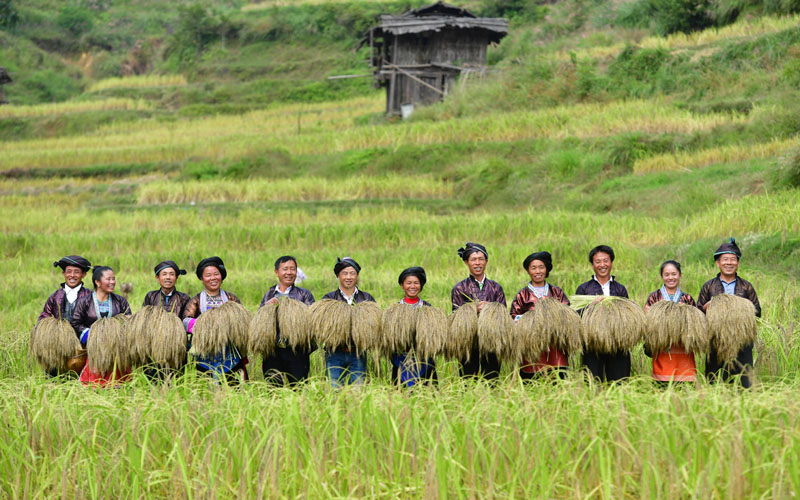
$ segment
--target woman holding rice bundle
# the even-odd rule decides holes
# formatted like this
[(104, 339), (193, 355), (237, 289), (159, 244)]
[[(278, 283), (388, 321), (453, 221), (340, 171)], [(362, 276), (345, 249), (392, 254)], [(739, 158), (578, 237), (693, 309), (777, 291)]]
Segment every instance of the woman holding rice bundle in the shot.
[[(183, 312), (183, 320), (184, 326), (189, 334), (189, 342), (191, 346), (191, 338), (197, 318), (207, 311), (219, 307), (229, 301), (237, 303), (241, 303), (237, 296), (232, 293), (221, 288), (223, 282), (227, 276), (227, 271), (221, 258), (215, 256), (201, 260), (196, 269), (196, 275), (202, 282), (204, 289), (189, 301)], [(198, 371), (209, 372), (215, 379), (223, 374), (230, 383), (236, 383), (240, 378), (246, 381), (248, 377), (246, 368), (247, 358), (243, 357), (235, 346), (229, 344), (224, 351), (212, 356), (195, 356)]]
[[(284, 377), (291, 384), (304, 380), (308, 377), (310, 368), (310, 357), (311, 350), (300, 347), (292, 348), (278, 330), (277, 335), (277, 347), (273, 356), (265, 357), (262, 363), (262, 372), (266, 381), (277, 385), (283, 385)], [(263, 297), (259, 307), (263, 307), (269, 303), (278, 303), (279, 297), (287, 297), (298, 301), (310, 306), (315, 300), (313, 295), (309, 290), (296, 286), (296, 281), (298, 274), (297, 260), (292, 256), (280, 256), (274, 263), (274, 271), (278, 283), (270, 288)]]
[[(358, 384), (363, 383), (366, 374), (367, 360), (364, 353), (357, 353), (346, 347), (341, 347), (335, 350), (326, 350), (325, 356), (326, 368), (334, 388), (344, 384)], [(338, 258), (334, 268), (334, 272), (339, 282), (337, 289), (325, 295), (322, 299), (330, 299), (345, 302), (350, 305), (366, 302), (375, 302), (374, 298), (368, 293), (358, 289), (357, 285), (361, 267), (355, 260), (349, 257)]]
[[(91, 326), (101, 318), (110, 318), (121, 314), (131, 316), (130, 306), (125, 298), (114, 293), (116, 282), (115, 274), (112, 268), (107, 266), (94, 266), (92, 276), (92, 280), (95, 291), (77, 301), (70, 322), (79, 337), (81, 343), (85, 348), (91, 334)], [(89, 369), (88, 358), (87, 363), (80, 375), (80, 381), (85, 384), (92, 384), (105, 385), (111, 378), (119, 380), (131, 370), (103, 373), (96, 373)]]
[[(454, 286), (451, 293), (452, 311), (456, 310), (467, 302), (477, 302), (478, 313), (487, 302), (497, 302), (506, 305), (506, 301), (502, 285), (486, 277), (485, 270), (488, 260), (488, 252), (485, 246), (468, 241), (463, 248), (459, 248), (458, 254), (469, 270), (469, 276)], [(476, 376), (481, 374), (488, 379), (496, 379), (499, 375), (501, 364), (496, 354), (489, 353), (482, 357), (476, 344), (468, 361), (461, 361), (461, 376)]]
[[(546, 280), (553, 268), (551, 253), (544, 251), (529, 254), (523, 262), (523, 269), (530, 275), (530, 281), (527, 286), (519, 291), (512, 303), (510, 312), (512, 319), (518, 320), (527, 312), (534, 309), (537, 301), (545, 297), (552, 297), (566, 305), (570, 304), (569, 300), (561, 288), (550, 284)], [(536, 362), (523, 359), (520, 375), (523, 379), (530, 379), (552, 369), (560, 370), (559, 377), (565, 377), (568, 364), (568, 355), (563, 351), (554, 347), (542, 353)]]
[[(392, 380), (395, 384), (399, 382), (402, 386), (410, 387), (423, 380), (436, 381), (437, 377), (434, 359), (418, 360), (409, 353), (393, 353), (391, 357), (392, 365)], [(404, 298), (399, 302), (415, 308), (432, 306), (426, 301), (418, 297), (428, 280), (424, 268), (416, 266), (403, 270), (398, 279), (398, 283), (404, 291)], [(417, 335), (424, 334), (426, 332), (417, 332)]]
[[(614, 296), (628, 298), (628, 293), (625, 287), (614, 278), (611, 274), (615, 257), (613, 249), (606, 245), (598, 245), (589, 252), (589, 261), (592, 266), (594, 274), (590, 280), (580, 285), (576, 291), (576, 295)], [(631, 359), (629, 351), (621, 351), (613, 353), (602, 353), (586, 350), (583, 355), (583, 364), (595, 378), (602, 380), (613, 381), (624, 379), (630, 376), (631, 366)]]
[[(666, 351), (654, 353), (645, 348), (645, 354), (652, 357), (652, 367), (654, 379), (661, 382), (692, 382), (696, 380), (696, 366), (694, 352), (689, 352), (680, 344), (675, 344)], [(660, 266), (660, 274), (663, 282), (662, 287), (649, 295), (645, 307), (645, 311), (655, 304), (663, 300), (695, 306), (695, 301), (691, 295), (682, 291), (680, 287), (682, 272), (680, 263), (674, 260), (667, 260)]]
[(181, 318), (185, 306), (191, 299), (187, 294), (177, 291), (176, 287), (179, 277), (187, 274), (186, 270), (182, 269), (172, 260), (167, 260), (159, 263), (154, 269), (156, 279), (160, 286), (159, 289), (147, 293), (143, 302), (143, 306), (159, 306), (163, 308), (167, 311), (175, 314)]
[[(723, 244), (714, 252), (714, 257), (719, 273), (712, 279), (702, 285), (697, 301), (697, 307), (706, 313), (710, 302), (713, 297), (722, 294), (734, 295), (748, 300), (754, 305), (756, 318), (761, 316), (761, 308), (757, 294), (752, 284), (738, 275), (739, 262), (742, 254), (733, 237), (729, 242)], [(751, 343), (742, 348), (732, 363), (723, 363), (718, 360), (716, 350), (713, 345), (709, 352), (706, 362), (705, 375), (711, 380), (721, 377), (725, 381), (731, 382), (736, 375), (741, 375), (742, 387), (749, 388), (752, 383), (748, 374), (753, 365), (753, 344)]]

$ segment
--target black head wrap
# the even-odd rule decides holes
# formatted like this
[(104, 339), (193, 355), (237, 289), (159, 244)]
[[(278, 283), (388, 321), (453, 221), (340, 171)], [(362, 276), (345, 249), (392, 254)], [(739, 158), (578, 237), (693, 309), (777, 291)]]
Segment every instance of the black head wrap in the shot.
[(67, 256), (53, 263), (53, 267), (60, 267), (64, 272), (67, 266), (79, 267), (82, 271), (86, 272), (91, 269), (91, 265), (89, 261), (82, 257), (74, 255), (70, 255), (72, 256)]
[(204, 259), (197, 265), (196, 272), (198, 279), (202, 279), (203, 270), (207, 267), (211, 266), (215, 267), (219, 270), (223, 282), (226, 278), (227, 274), (223, 261), (219, 257), (215, 256)]
[(527, 271), (531, 263), (535, 260), (539, 260), (543, 262), (546, 268), (546, 277), (549, 275), (553, 267), (551, 254), (546, 251), (542, 251), (533, 253), (526, 257), (523, 263), (523, 269)]
[(461, 257), (463, 261), (467, 261), (469, 257), (472, 253), (480, 252), (484, 254), (487, 260), (489, 258), (488, 253), (486, 249), (483, 245), (471, 242), (467, 242), (463, 248), (458, 248), (458, 253), (459, 257)]
[(398, 284), (402, 285), (405, 279), (409, 276), (414, 276), (418, 278), (420, 282), (421, 287), (425, 286), (427, 280), (426, 275), (424, 268), (417, 266), (411, 267), (404, 270), (401, 273), (398, 280)]
[(353, 267), (358, 274), (360, 275), (361, 267), (356, 261), (349, 257), (342, 258), (337, 258), (337, 261), (334, 267), (334, 272), (337, 278), (341, 271), (348, 267)]
[(729, 242), (724, 243), (715, 251), (714, 256), (715, 261), (718, 260), (721, 255), (726, 254), (732, 254), (736, 255), (738, 259), (741, 259), (741, 251), (736, 243), (734, 238), (730, 238)]
[(179, 268), (175, 262), (171, 260), (167, 260), (162, 262), (155, 266), (154, 271), (156, 277), (163, 270), (167, 268), (173, 268), (178, 276), (187, 274), (187, 271)]

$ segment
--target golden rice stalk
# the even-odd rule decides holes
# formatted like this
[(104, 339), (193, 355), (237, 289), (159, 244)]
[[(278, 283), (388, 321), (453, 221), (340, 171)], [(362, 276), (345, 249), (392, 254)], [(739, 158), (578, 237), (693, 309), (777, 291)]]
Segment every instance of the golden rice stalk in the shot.
[(495, 302), (490, 302), (483, 305), (478, 317), (477, 326), (477, 335), (480, 354), (494, 353), (502, 360), (516, 361), (519, 350), (519, 344), (513, 334), (514, 324), (504, 304)]
[(710, 334), (711, 343), (716, 349), (718, 360), (723, 363), (727, 363), (735, 359), (739, 351), (745, 346), (755, 341), (757, 337), (757, 323), (754, 305), (749, 300), (732, 295), (721, 294), (712, 298), (706, 313)]
[(448, 322), (447, 317), (441, 310), (428, 306), (424, 306), (416, 309), (416, 344), (415, 351), (419, 358), (423, 361), (434, 358), (445, 350), (445, 345), (448, 334)]
[(682, 343), (687, 352), (708, 352), (710, 340), (710, 332), (706, 316), (699, 308), (686, 304), (682, 303), (678, 306), (684, 316), (685, 322), (682, 337)]
[(384, 354), (389, 355), (393, 353), (404, 353), (410, 350), (414, 345), (416, 335), (417, 313), (417, 309), (409, 304), (401, 303), (395, 303), (384, 309), (382, 317), (382, 324), (381, 347)]
[(477, 341), (478, 320), (477, 303), (473, 302), (469, 302), (462, 305), (450, 315), (449, 320), (447, 339), (445, 343), (445, 355), (451, 358), (468, 362), (471, 356), (472, 349)]
[(591, 295), (574, 295), (569, 297), (570, 305), (569, 307), (577, 311), (584, 309), (603, 296)]
[(237, 348), (242, 356), (248, 356), (249, 327), (253, 316), (251, 312), (241, 304), (233, 301), (228, 301), (219, 307), (227, 317), (228, 333), (228, 341)]
[(535, 322), (540, 325), (541, 331), (544, 337), (549, 339), (549, 347), (556, 348), (568, 354), (581, 353), (583, 343), (581, 318), (573, 309), (552, 297), (544, 297), (536, 302), (534, 310)]
[(60, 320), (54, 317), (47, 317), (39, 321), (31, 332), (30, 341), (30, 352), (39, 364), (46, 370), (64, 370), (69, 359), (79, 354), (81, 345), (74, 330), (66, 320)]
[(646, 327), (646, 319), (643, 311), (640, 306), (628, 299), (619, 297), (602, 297), (602, 300), (587, 306), (583, 313), (582, 319), (584, 344), (588, 350), (600, 353), (614, 353), (631, 349), (640, 342), (644, 335)]
[(544, 332), (543, 325), (536, 319), (535, 309), (524, 313), (514, 326), (515, 332), (519, 346), (519, 352), (521, 357), (528, 360), (535, 360), (545, 351), (549, 349), (550, 345), (550, 337)]
[(277, 309), (277, 323), (281, 337), (286, 340), (293, 350), (298, 348), (305, 349), (310, 349), (312, 342), (308, 306), (302, 302), (288, 297), (280, 297)]
[(185, 362), (187, 354), (187, 335), (182, 322), (177, 315), (159, 307), (151, 313), (150, 322), (151, 326), (149, 355), (150, 359), (160, 367), (176, 369), (181, 367)]
[(192, 336), (192, 349), (198, 356), (207, 357), (213, 356), (223, 352), (228, 344), (229, 340), (228, 334), (230, 330), (230, 320), (227, 313), (219, 307), (207, 311), (201, 314), (195, 323)]
[(164, 310), (160, 307), (156, 306), (145, 306), (132, 316), (128, 324), (126, 338), (128, 342), (128, 350), (132, 366), (140, 366), (146, 363), (151, 344), (151, 336), (155, 333), (152, 318), (157, 309)]
[(370, 350), (377, 350), (381, 348), (382, 324), (382, 311), (380, 307), (376, 302), (368, 301), (352, 305), (351, 322), (351, 338), (358, 354)]
[(115, 369), (124, 371), (130, 368), (130, 359), (127, 351), (126, 328), (127, 318), (121, 315), (108, 318), (102, 318), (92, 324), (87, 346), (89, 367), (94, 373), (105, 374)]
[(273, 302), (269, 302), (258, 309), (250, 323), (249, 328), (249, 343), (248, 350), (266, 357), (274, 354), (276, 348), (277, 328), (277, 313), (278, 305)]
[(352, 307), (346, 303), (330, 299), (323, 299), (313, 304), (309, 309), (311, 328), (314, 337), (319, 345), (322, 345), (329, 349), (335, 350), (341, 347), (351, 347), (350, 331)]
[(645, 313), (646, 319), (645, 345), (654, 355), (660, 352), (665, 352), (674, 345), (682, 343), (682, 335), (684, 327), (685, 315), (676, 302), (666, 300), (662, 300), (652, 305)]

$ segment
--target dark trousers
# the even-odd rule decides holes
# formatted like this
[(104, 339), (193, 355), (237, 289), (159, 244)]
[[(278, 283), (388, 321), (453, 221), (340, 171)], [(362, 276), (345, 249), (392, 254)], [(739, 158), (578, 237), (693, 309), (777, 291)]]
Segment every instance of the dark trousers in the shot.
[(591, 373), (595, 378), (601, 381), (617, 381), (629, 377), (631, 372), (631, 359), (629, 351), (620, 351), (612, 354), (598, 353), (587, 351), (583, 355), (583, 364)]
[(708, 380), (712, 382), (719, 380), (730, 383), (734, 381), (734, 377), (741, 375), (741, 383), (744, 388), (750, 388), (752, 384), (749, 373), (753, 366), (753, 344), (749, 344), (737, 353), (736, 359), (726, 364), (720, 362), (717, 358), (716, 350), (712, 345), (706, 361), (705, 374)]
[[(418, 379), (417, 384), (425, 383), (426, 382), (434, 384), (438, 382), (438, 377), (435, 364), (432, 362), (430, 368), (426, 371), (424, 375)], [(392, 363), (392, 367), (391, 380), (393, 385), (398, 385), (399, 367), (393, 364)]]
[(526, 372), (520, 369), (519, 373), (521, 380), (543, 380), (552, 379), (553, 381), (566, 379), (568, 376), (568, 367), (559, 366), (558, 367), (548, 368), (533, 372)]
[(464, 377), (477, 376), (481, 375), (487, 379), (495, 379), (499, 377), (501, 365), (500, 361), (495, 354), (491, 353), (481, 356), (478, 350), (476, 349), (471, 353), (470, 360), (466, 362), (461, 361), (460, 373)]
[(282, 348), (278, 347), (273, 355), (262, 360), (262, 371), (266, 382), (279, 386), (295, 384), (307, 378), (310, 370), (310, 363), (309, 352), (301, 349), (293, 352), (291, 348)]

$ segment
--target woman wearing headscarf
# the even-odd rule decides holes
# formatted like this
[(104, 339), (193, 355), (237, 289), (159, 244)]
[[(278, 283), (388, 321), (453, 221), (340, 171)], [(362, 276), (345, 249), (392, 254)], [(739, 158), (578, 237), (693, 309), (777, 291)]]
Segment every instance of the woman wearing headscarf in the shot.
[[(729, 242), (724, 243), (714, 252), (714, 257), (719, 273), (712, 279), (703, 284), (697, 299), (697, 307), (706, 312), (711, 298), (724, 293), (747, 299), (753, 303), (757, 317), (761, 317), (761, 308), (757, 294), (752, 284), (737, 274), (742, 253), (733, 237)], [(720, 378), (731, 383), (735, 375), (741, 375), (741, 382), (743, 387), (748, 388), (752, 385), (748, 372), (753, 366), (753, 343), (741, 349), (733, 362), (727, 364), (721, 363), (717, 358), (716, 349), (712, 344), (708, 354), (705, 371), (706, 377), (712, 380)]]
[(54, 317), (65, 320), (70, 321), (76, 304), (79, 299), (92, 294), (91, 290), (84, 287), (82, 281), (91, 267), (90, 262), (81, 256), (71, 255), (54, 262), (52, 266), (61, 268), (64, 280), (56, 291), (47, 299), (42, 312), (38, 318), (40, 320), (47, 317)]
[[(477, 302), (479, 312), (484, 304), (490, 302), (498, 302), (506, 306), (504, 291), (500, 284), (486, 277), (485, 270), (488, 260), (488, 252), (485, 246), (471, 242), (467, 242), (464, 247), (458, 249), (458, 254), (469, 270), (469, 277), (458, 283), (452, 289), (451, 295), (452, 311), (456, 310), (467, 302)], [(501, 365), (496, 355), (490, 352), (481, 357), (477, 344), (473, 349), (469, 361), (461, 361), (461, 376), (476, 376), (481, 374), (488, 379), (498, 378)]]
[[(593, 278), (577, 287), (576, 295), (614, 296), (628, 298), (628, 290), (611, 275), (615, 255), (613, 249), (606, 245), (600, 245), (593, 248), (589, 253), (589, 260), (594, 272)], [(585, 350), (583, 356), (583, 364), (595, 378), (602, 380), (613, 381), (624, 379), (630, 376), (631, 366), (631, 359), (629, 351), (621, 351), (613, 353), (601, 353)]]
[[(337, 387), (344, 384), (357, 384), (362, 383), (366, 374), (367, 360), (364, 353), (358, 354), (347, 348), (340, 348), (334, 351), (326, 350), (325, 357), (327, 371), (333, 386)], [(340, 284), (337, 289), (327, 294), (322, 298), (346, 302), (351, 305), (369, 301), (375, 302), (374, 298), (368, 293), (358, 289), (357, 285), (361, 267), (355, 260), (349, 257), (338, 258), (333, 270)]]
[[(667, 351), (654, 353), (645, 348), (645, 354), (652, 357), (653, 378), (660, 382), (668, 383), (672, 381), (677, 382), (691, 382), (696, 380), (696, 366), (694, 354), (686, 351), (683, 345), (677, 344), (670, 347)], [(660, 266), (660, 274), (663, 282), (662, 287), (650, 294), (645, 305), (645, 311), (655, 304), (663, 300), (695, 306), (695, 300), (680, 288), (680, 283), (682, 272), (680, 263), (674, 260), (667, 260)]]
[[(394, 353), (391, 358), (392, 366), (392, 380), (395, 384), (399, 382), (402, 386), (410, 387), (424, 380), (437, 380), (436, 368), (434, 359), (418, 360), (408, 353)], [(416, 266), (403, 270), (397, 280), (404, 293), (404, 298), (399, 302), (409, 305), (414, 308), (432, 306), (426, 301), (418, 297), (428, 280), (424, 268)], [(426, 332), (417, 332), (417, 335), (424, 335)]]
[[(79, 337), (81, 344), (85, 347), (91, 333), (91, 327), (99, 318), (108, 318), (122, 314), (131, 316), (131, 310), (127, 300), (123, 297), (114, 293), (116, 282), (114, 270), (107, 266), (94, 266), (92, 276), (92, 280), (95, 291), (77, 301), (70, 322)], [(80, 375), (80, 381), (85, 384), (105, 385), (112, 379), (119, 381), (130, 371), (124, 373), (118, 370), (115, 374), (110, 373), (96, 373), (90, 370), (88, 361)]]
[[(308, 377), (310, 369), (310, 354), (313, 350), (297, 347), (293, 349), (281, 336), (278, 330), (277, 347), (275, 353), (263, 359), (262, 370), (265, 380), (276, 385), (283, 385), (285, 380), (292, 384), (302, 381)], [(308, 290), (295, 285), (298, 275), (298, 268), (296, 259), (292, 256), (280, 256), (274, 263), (274, 272), (278, 283), (267, 290), (261, 301), (260, 308), (269, 303), (277, 303), (280, 297), (287, 297), (299, 301), (309, 306), (315, 302), (313, 294)]]
[(182, 269), (172, 260), (166, 260), (155, 266), (154, 271), (156, 279), (160, 285), (159, 289), (147, 293), (143, 302), (143, 306), (159, 306), (163, 308), (167, 311), (175, 314), (181, 317), (185, 306), (192, 299), (186, 294), (178, 291), (176, 287), (179, 277), (187, 274), (186, 270)]
[[(202, 282), (204, 289), (189, 301), (183, 311), (183, 321), (191, 342), (191, 338), (196, 320), (200, 315), (229, 301), (242, 303), (232, 292), (222, 289), (222, 284), (227, 276), (227, 271), (221, 258), (214, 256), (202, 260), (197, 266), (196, 275)], [(247, 358), (243, 357), (235, 346), (229, 345), (224, 352), (211, 357), (195, 356), (196, 364), (199, 371), (208, 372), (215, 378), (221, 375), (225, 376), (229, 383), (237, 383), (240, 378), (246, 381), (248, 377), (246, 366), (248, 362)]]
[[(547, 297), (551, 297), (566, 305), (570, 304), (569, 300), (561, 288), (551, 284), (546, 281), (553, 268), (551, 253), (543, 251), (530, 254), (524, 260), (522, 265), (524, 270), (529, 274), (530, 280), (526, 287), (519, 291), (512, 303), (510, 313), (516, 322), (525, 313), (534, 309), (538, 300)], [(523, 360), (519, 375), (524, 379), (529, 379), (553, 369), (559, 370), (559, 376), (565, 376), (568, 365), (568, 354), (552, 346), (548, 351), (542, 353), (537, 361)]]

